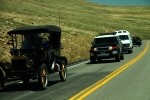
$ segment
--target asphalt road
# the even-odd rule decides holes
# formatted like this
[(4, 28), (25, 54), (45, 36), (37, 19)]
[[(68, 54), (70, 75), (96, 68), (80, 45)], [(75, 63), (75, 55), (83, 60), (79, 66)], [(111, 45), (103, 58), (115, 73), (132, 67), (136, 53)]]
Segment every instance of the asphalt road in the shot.
[(79, 100), (83, 99), (88, 100), (150, 100), (150, 68), (149, 64), (150, 54), (149, 41), (144, 40), (142, 46), (138, 47), (134, 47), (134, 50), (132, 54), (125, 54), (125, 59), (120, 62), (114, 62), (113, 59), (105, 60), (100, 63), (98, 63), (92, 64), (88, 61), (72, 66), (68, 67), (68, 78), (66, 82), (60, 82), (60, 80), (57, 73), (53, 75), (50, 75), (49, 85), (47, 89), (45, 90), (39, 90), (38, 86), (36, 81), (32, 81), (29, 85), (29, 87), (24, 87), (22, 83), (20, 82), (16, 82), (9, 84), (8, 83), (4, 92), (0, 92), (0, 100), (66, 100), (71, 99), (69, 100), (74, 100), (78, 99)]

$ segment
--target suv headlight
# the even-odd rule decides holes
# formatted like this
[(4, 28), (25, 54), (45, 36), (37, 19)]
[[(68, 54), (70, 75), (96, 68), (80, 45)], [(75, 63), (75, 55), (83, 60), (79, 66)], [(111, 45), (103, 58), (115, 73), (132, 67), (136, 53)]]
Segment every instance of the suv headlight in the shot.
[(109, 50), (112, 50), (113, 49), (112, 46), (109, 46)]
[(97, 51), (99, 49), (95, 48), (94, 47), (94, 51)]
[(118, 48), (116, 45), (111, 45), (113, 46), (109, 46), (109, 50), (114, 50)]

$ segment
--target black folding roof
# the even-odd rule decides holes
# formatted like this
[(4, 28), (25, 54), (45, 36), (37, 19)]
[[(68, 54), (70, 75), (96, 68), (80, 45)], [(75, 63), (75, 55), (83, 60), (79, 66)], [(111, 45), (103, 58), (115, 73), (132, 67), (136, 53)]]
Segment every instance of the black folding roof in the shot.
[(57, 33), (55, 34), (59, 33), (60, 35), (61, 31), (61, 28), (57, 26), (53, 25), (44, 25), (40, 26), (29, 26), (17, 28), (8, 32), (9, 36), (11, 34), (33, 34), (38, 33), (36, 34), (43, 33)]

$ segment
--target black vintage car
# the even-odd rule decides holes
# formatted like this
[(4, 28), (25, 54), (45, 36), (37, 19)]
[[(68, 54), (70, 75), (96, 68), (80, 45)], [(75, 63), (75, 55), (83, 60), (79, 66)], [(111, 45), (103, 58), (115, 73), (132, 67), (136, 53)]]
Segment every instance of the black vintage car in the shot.
[(61, 28), (54, 25), (44, 25), (42, 26), (33, 26), (17, 28), (8, 32), (9, 33), (7, 34), (11, 36), (11, 40), (7, 43), (12, 45), (12, 49), (10, 50), (11, 56), (12, 54), (11, 63), (0, 66), (0, 89), (4, 89), (5, 82), (12, 80), (22, 80), (24, 85), (26, 85), (29, 83), (30, 79), (38, 79), (38, 82), (41, 89), (46, 89), (48, 85), (48, 78), (49, 74), (56, 72), (59, 72), (60, 80), (65, 81), (67, 77), (67, 66), (66, 68), (67, 62), (67, 58), (63, 56), (61, 56), (61, 41), (60, 43), (61, 35)]

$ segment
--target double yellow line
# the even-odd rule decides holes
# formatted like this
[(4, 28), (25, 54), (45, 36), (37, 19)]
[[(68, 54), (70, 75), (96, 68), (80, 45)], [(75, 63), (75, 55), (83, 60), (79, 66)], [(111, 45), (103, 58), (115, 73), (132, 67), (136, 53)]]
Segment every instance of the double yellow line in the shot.
[(120, 69), (115, 70), (115, 71), (108, 75), (104, 78), (101, 80), (100, 80), (92, 85), (83, 90), (69, 99), (70, 100), (81, 100), (88, 96), (89, 95), (96, 90), (101, 87), (115, 77), (129, 67), (136, 62), (143, 56), (145, 55), (149, 47), (149, 43), (147, 43), (146, 47), (144, 49), (139, 55), (129, 62), (124, 65), (120, 67), (118, 68)]

